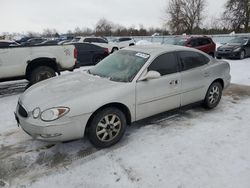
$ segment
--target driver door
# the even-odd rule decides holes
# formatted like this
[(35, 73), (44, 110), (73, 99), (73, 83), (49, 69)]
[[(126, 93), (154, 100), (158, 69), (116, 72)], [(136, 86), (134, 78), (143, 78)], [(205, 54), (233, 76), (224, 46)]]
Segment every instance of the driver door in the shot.
[(179, 67), (177, 59), (175, 53), (167, 53), (157, 57), (151, 64), (146, 71), (156, 71), (161, 74), (160, 78), (142, 81), (138, 81), (136, 85), (136, 120), (139, 120), (160, 113), (173, 109), (180, 107), (181, 89), (181, 76), (179, 72)]

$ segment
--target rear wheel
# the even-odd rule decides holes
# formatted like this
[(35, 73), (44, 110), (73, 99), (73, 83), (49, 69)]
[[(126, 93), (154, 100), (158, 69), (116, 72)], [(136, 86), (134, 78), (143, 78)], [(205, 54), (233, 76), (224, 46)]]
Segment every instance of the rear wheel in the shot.
[(31, 71), (29, 79), (30, 83), (30, 84), (34, 84), (43, 80), (54, 77), (55, 76), (56, 76), (55, 70), (53, 68), (46, 66), (40, 66), (36, 68)]
[(213, 82), (215, 83), (211, 84), (207, 92), (204, 102), (205, 107), (209, 109), (215, 108), (219, 103), (221, 99), (222, 93), (222, 85), (218, 82)]
[(112, 53), (116, 52), (117, 50), (118, 52), (118, 48), (114, 47), (111, 52)]
[(116, 108), (106, 108), (97, 113), (92, 120), (87, 134), (90, 141), (93, 145), (100, 148), (104, 148), (109, 147), (117, 143), (122, 137), (123, 136), (126, 129), (126, 120), (125, 116), (123, 112)]
[(215, 56), (216, 55), (212, 52), (208, 54), (210, 55), (210, 56), (214, 58)]
[(102, 57), (98, 55), (99, 56), (95, 56), (93, 59), (93, 64), (95, 65), (99, 63), (103, 58)]

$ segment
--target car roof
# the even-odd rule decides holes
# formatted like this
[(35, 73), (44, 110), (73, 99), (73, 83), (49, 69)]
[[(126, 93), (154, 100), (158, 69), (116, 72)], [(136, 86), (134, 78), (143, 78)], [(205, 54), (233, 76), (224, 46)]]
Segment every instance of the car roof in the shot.
[(191, 51), (203, 53), (198, 50), (191, 48), (182, 46), (172, 45), (167, 45), (153, 44), (151, 45), (137, 45), (125, 48), (124, 50), (131, 50), (141, 52), (152, 55), (156, 55), (161, 54), (165, 52), (182, 51)]
[(211, 37), (203, 35), (189, 35), (185, 36), (176, 36), (173, 38), (179, 38), (186, 39), (199, 38), (204, 38), (211, 39)]

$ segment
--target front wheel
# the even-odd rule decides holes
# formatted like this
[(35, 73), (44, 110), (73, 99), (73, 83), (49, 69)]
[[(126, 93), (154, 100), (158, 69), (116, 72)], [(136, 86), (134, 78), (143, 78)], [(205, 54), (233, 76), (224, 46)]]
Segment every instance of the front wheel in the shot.
[(204, 102), (205, 107), (209, 109), (215, 108), (219, 103), (221, 99), (222, 93), (222, 85), (218, 82), (213, 82), (215, 83), (211, 84), (207, 92)]
[(122, 137), (123, 136), (126, 129), (126, 118), (123, 112), (116, 108), (107, 108), (103, 110), (102, 110), (96, 114), (92, 120), (89, 128), (87, 134), (90, 141), (93, 145), (99, 148), (104, 148), (109, 147), (117, 143)]
[(241, 60), (245, 58), (245, 51), (243, 49), (240, 53), (240, 58)]

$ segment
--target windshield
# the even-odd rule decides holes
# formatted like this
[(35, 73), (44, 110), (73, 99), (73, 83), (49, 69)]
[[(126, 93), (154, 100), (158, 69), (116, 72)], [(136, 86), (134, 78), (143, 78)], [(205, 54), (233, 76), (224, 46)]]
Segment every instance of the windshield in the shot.
[(75, 38), (70, 42), (78, 42), (80, 39), (81, 38)]
[(243, 44), (247, 43), (249, 39), (248, 38), (238, 37), (239, 38), (235, 38), (229, 41), (228, 43), (231, 44)]
[(164, 43), (168, 44), (177, 45), (184, 46), (187, 40), (186, 38), (173, 38), (166, 40), (166, 42)]
[(120, 82), (128, 82), (132, 81), (135, 76), (145, 63), (146, 63), (150, 56), (149, 55), (144, 53), (126, 50), (122, 50), (108, 56), (108, 57), (104, 59), (94, 67), (88, 71), (89, 73), (90, 74), (97, 75), (97, 76), (109, 78), (110, 80)]

